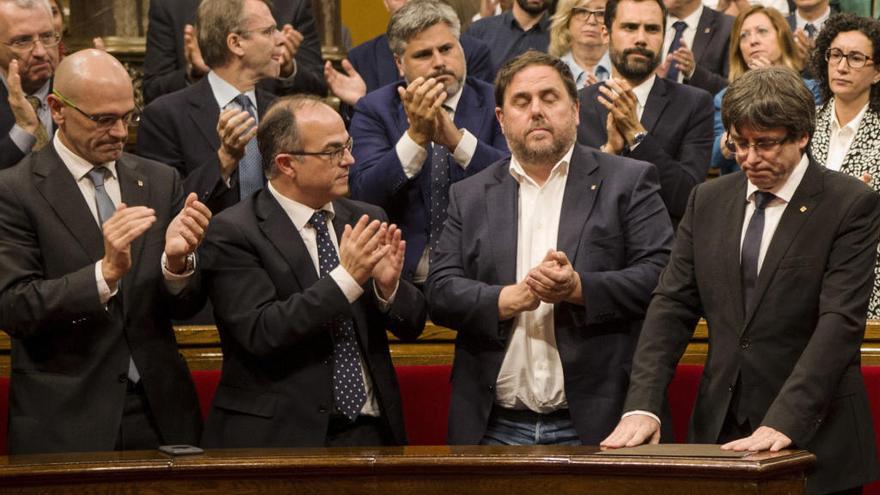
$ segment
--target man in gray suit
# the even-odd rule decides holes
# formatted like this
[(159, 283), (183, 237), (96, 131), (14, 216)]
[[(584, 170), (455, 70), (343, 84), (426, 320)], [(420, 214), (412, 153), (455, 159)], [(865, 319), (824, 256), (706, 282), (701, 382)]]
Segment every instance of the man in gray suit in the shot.
[(653, 165), (610, 155), (575, 144), (579, 111), (575, 83), (566, 64), (548, 55), (530, 51), (504, 65), (496, 79), (496, 113), (513, 155), (452, 186), (446, 223), (433, 257), (427, 287), (432, 320), (458, 331), (452, 378), (453, 388), (449, 421), (449, 441), (453, 444), (594, 444), (610, 432), (621, 412), (634, 346), (650, 294), (667, 259), (672, 238), (671, 223), (659, 194), (658, 175)]
[(9, 414), (9, 451), (17, 453), (150, 449), (164, 443), (198, 443), (201, 425), (196, 393), (185, 363), (178, 352), (170, 320), (198, 310), (205, 298), (199, 296), (194, 254), (210, 219), (210, 211), (192, 194), (184, 201), (180, 178), (171, 167), (123, 153), (129, 125), (136, 115), (131, 81), (124, 67), (111, 56), (99, 50), (84, 50), (65, 58), (57, 69), (54, 89), (48, 100), (58, 131), (47, 146), (0, 174), (0, 327), (12, 337), (12, 369)]

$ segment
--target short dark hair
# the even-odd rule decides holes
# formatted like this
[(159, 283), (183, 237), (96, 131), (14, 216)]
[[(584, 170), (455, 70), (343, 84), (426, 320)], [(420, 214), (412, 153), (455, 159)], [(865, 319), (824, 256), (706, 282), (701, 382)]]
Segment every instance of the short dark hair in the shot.
[(722, 99), (721, 115), (724, 128), (729, 132), (747, 127), (759, 130), (766, 130), (776, 128), (785, 128), (789, 137), (795, 138), (805, 135), (812, 136), (815, 128), (815, 102), (812, 94), (798, 73), (786, 67), (772, 67), (749, 70), (730, 84)]
[(444, 23), (449, 27), (455, 38), (459, 38), (461, 29), (460, 20), (451, 6), (436, 0), (413, 0), (404, 5), (392, 15), (388, 25), (386, 35), (389, 46), (393, 54), (400, 56), (405, 52), (408, 41), (420, 33), (437, 24)]
[[(815, 48), (812, 53), (812, 65), (815, 78), (818, 81), (823, 101), (828, 102), (834, 96), (830, 88), (828, 76), (828, 63), (825, 59), (825, 53), (839, 34), (844, 32), (855, 31), (859, 32), (866, 36), (872, 45), (872, 53), (864, 54), (870, 57), (874, 64), (878, 63), (875, 57), (880, 53), (880, 21), (871, 18), (859, 16), (851, 13), (833, 14), (826, 22), (816, 39)], [(875, 112), (880, 112), (880, 84), (873, 84), (870, 89), (869, 108)], [(864, 68), (868, 69), (877, 65), (871, 65)]]
[[(239, 32), (242, 28), (242, 24), (244, 20), (245, 0), (202, 0), (197, 10), (196, 22), (198, 46), (205, 63), (210, 68), (220, 67), (225, 64), (229, 56), (226, 39), (230, 33)], [(263, 2), (271, 9), (272, 5), (271, 0), (258, 0)]]
[[(621, 0), (608, 0), (606, 4), (605, 11), (604, 23), (609, 35), (612, 31), (612, 25), (615, 18), (618, 5)], [(662, 14), (662, 21), (663, 31), (665, 34), (668, 10), (662, 0), (626, 0), (624, 1), (643, 2), (648, 2), (653, 1), (660, 7)]]
[(495, 96), (496, 106), (503, 107), (505, 91), (515, 75), (527, 67), (535, 65), (551, 67), (558, 73), (568, 93), (574, 102), (578, 100), (577, 87), (570, 69), (563, 61), (546, 53), (530, 49), (524, 53), (506, 62), (497, 73), (495, 80)]
[(299, 94), (276, 99), (267, 110), (260, 121), (257, 134), (257, 141), (262, 160), (262, 166), (265, 176), (270, 179), (274, 177), (277, 171), (275, 165), (275, 156), (280, 153), (293, 150), (299, 147), (301, 140), (301, 135), (297, 127), (296, 113), (308, 104), (325, 104), (319, 97), (307, 94)]

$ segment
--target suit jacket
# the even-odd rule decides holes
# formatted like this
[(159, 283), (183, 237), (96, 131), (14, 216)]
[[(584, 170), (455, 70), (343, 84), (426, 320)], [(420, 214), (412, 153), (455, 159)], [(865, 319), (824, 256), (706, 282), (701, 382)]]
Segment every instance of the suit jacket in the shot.
[[(583, 444), (597, 444), (611, 432), (619, 419), (629, 377), (632, 355), (644, 312), (662, 267), (667, 260), (672, 239), (672, 229), (660, 196), (655, 168), (646, 163), (605, 154), (577, 145), (571, 161), (561, 210), (557, 249), (565, 252), (581, 278), (585, 307), (562, 302), (554, 307), (555, 336), (564, 372), (564, 389), (574, 425)], [(432, 321), (457, 330), (449, 421), (450, 444), (477, 444), (484, 434), (495, 397), (495, 385), (515, 319), (498, 321), (498, 299), (502, 287), (516, 283), (518, 184), (509, 173), (509, 158), (451, 188), (449, 214), (439, 245), (434, 251), (427, 290)]]
[[(184, 54), (183, 32), (185, 24), (194, 24), (199, 0), (151, 0), (149, 8), (149, 25), (147, 33), (143, 91), (145, 103), (149, 103), (160, 96), (185, 88), (189, 85), (186, 76), (186, 60)], [(270, 11), (280, 27), (289, 22), (304, 38), (295, 57), (297, 68), (293, 80), (269, 80), (261, 82), (261, 87), (270, 93), (287, 94), (295, 92), (308, 92), (322, 96), (327, 93), (323, 75), (323, 65), (319, 38), (311, 8), (311, 0), (274, 0)]]
[[(406, 258), (404, 270), (406, 278), (411, 278), (428, 241), (430, 225), (430, 187), (431, 153), (430, 148), (421, 172), (411, 179), (407, 179), (394, 147), (410, 125), (396, 89), (401, 83), (386, 86), (367, 95), (358, 102), (350, 129), (354, 144), (353, 153), (357, 161), (350, 171), (351, 197), (381, 206), (388, 214), (391, 220), (400, 227), (407, 242)], [(495, 104), (492, 86), (468, 76), (453, 119), (457, 127), (467, 129), (478, 139), (478, 145), (471, 161), (465, 170), (450, 155), (448, 159), (450, 183), (455, 182), (478, 172), (508, 154), (506, 141), (495, 117)]]
[(132, 269), (123, 277), (118, 293), (105, 305), (99, 301), (94, 264), (105, 255), (101, 232), (74, 179), (51, 144), (10, 169), (0, 172), (0, 327), (12, 337), (12, 363), (9, 420), (9, 453), (21, 453), (113, 450), (123, 413), (129, 357), (133, 355), (158, 430), (166, 443), (198, 443), (202, 423), (196, 394), (185, 360), (179, 355), (170, 318), (185, 317), (203, 304), (196, 274), (181, 294), (173, 297), (167, 292), (160, 265), (167, 225), (183, 204), (182, 186), (176, 172), (164, 165), (123, 153), (116, 165), (123, 201), (130, 206), (145, 205), (154, 209), (158, 221), (131, 245)]
[[(231, 187), (227, 187), (220, 175), (220, 166), (217, 152), (221, 143), (216, 129), (220, 111), (207, 77), (197, 83), (177, 92), (161, 97), (146, 107), (141, 118), (137, 139), (137, 150), (139, 155), (165, 163), (177, 169), (185, 179), (184, 186), (186, 192), (196, 192), (201, 200), (215, 213), (239, 201), (238, 169), (231, 176)], [(256, 91), (258, 115), (262, 115), (275, 97), (257, 87)]]
[[(400, 80), (400, 74), (389, 46), (387, 36), (383, 34), (360, 44), (349, 52), (348, 59), (364, 80), (367, 86), (367, 93)], [(492, 64), (490, 52), (486, 44), (480, 40), (466, 34), (462, 34), (459, 39), (466, 59), (467, 75), (480, 79), (490, 84), (494, 83), (495, 68)]]
[(704, 7), (698, 23), (692, 49), (696, 64), (694, 74), (685, 83), (705, 90), (713, 95), (728, 85), (729, 55), (729, 41), (732, 29), (734, 18), (710, 8)]
[(860, 368), (860, 351), (880, 229), (880, 196), (858, 180), (811, 163), (782, 217), (768, 248), (754, 290), (752, 307), (744, 308), (739, 253), (745, 208), (746, 180), (742, 173), (730, 174), (695, 187), (680, 225), (671, 257), (649, 307), (637, 351), (625, 410), (655, 411), (698, 319), (705, 316), (709, 329), (709, 351), (691, 421), (690, 443), (717, 443), (739, 377), (741, 385), (738, 415), (748, 419), (753, 428), (764, 425), (777, 429), (793, 440), (795, 447), (809, 450), (818, 456), (817, 468), (807, 479), (807, 494), (829, 493), (861, 485), (875, 479), (878, 473), (871, 416)]
[(15, 118), (9, 104), (9, 94), (5, 84), (0, 83), (0, 170), (13, 166), (23, 159), (27, 153), (23, 153), (13, 141), (9, 134), (15, 123)]
[[(712, 96), (703, 90), (657, 77), (648, 97), (641, 121), (648, 133), (646, 138), (626, 156), (652, 163), (656, 166), (660, 177), (661, 195), (672, 219), (673, 225), (677, 224), (684, 212), (690, 190), (706, 178), (713, 142), (713, 117)], [(579, 92), (581, 110), (578, 131), (578, 143), (598, 148), (607, 141), (606, 124), (608, 110), (598, 102), (599, 88), (597, 84), (586, 87)]]
[[(214, 218), (202, 249), (203, 271), (214, 308), (224, 356), (221, 380), (206, 425), (204, 444), (214, 448), (324, 446), (332, 405), (332, 324), (336, 318), (352, 318), (366, 370), (370, 374), (381, 410), (398, 444), (406, 443), (400, 395), (388, 348), (386, 328), (402, 339), (414, 339), (421, 333), (426, 317), (425, 297), (413, 286), (403, 280), (387, 315), (378, 311), (372, 281), (365, 284), (365, 293), (352, 304), (329, 276), (321, 279), (294, 224), (266, 188)], [(385, 215), (378, 207), (340, 198), (333, 202), (335, 213), (333, 225), (339, 240), (346, 224), (354, 225), (362, 214), (384, 219)]]

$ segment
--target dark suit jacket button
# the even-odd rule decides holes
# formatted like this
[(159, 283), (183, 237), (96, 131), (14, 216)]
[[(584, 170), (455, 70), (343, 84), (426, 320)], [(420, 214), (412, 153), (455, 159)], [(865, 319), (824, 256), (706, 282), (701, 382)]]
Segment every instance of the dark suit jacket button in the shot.
[(728, 390), (729, 392), (733, 393), (734, 391), (735, 386), (733, 385), (729, 385)]
[(748, 349), (750, 346), (750, 342), (747, 338), (743, 338), (740, 342), (740, 345), (741, 349)]
[(326, 406), (322, 405), (318, 408), (319, 413), (327, 413), (327, 409)]
[(493, 385), (489, 385), (488, 387), (487, 385), (487, 390), (491, 392), (494, 392), (495, 388), (495, 386)]
[(120, 383), (125, 383), (127, 380), (127, 374), (125, 373), (120, 373), (117, 378)]

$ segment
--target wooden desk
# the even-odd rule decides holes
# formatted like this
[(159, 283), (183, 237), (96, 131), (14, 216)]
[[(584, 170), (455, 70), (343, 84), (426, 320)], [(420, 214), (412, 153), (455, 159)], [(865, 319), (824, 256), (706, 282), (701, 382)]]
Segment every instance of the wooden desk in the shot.
[(475, 493), (482, 495), (543, 494), (563, 495), (570, 494), (612, 495), (643, 494), (803, 494), (805, 472), (816, 461), (813, 455), (801, 450), (759, 454), (742, 459), (716, 459), (701, 457), (624, 457), (597, 455), (595, 447), (534, 447), (415, 446), (409, 447), (365, 449), (312, 449), (214, 450), (198, 456), (170, 457), (154, 451), (0, 457), (0, 491), (27, 494), (180, 494), (187, 493), (210, 494), (265, 493), (269, 494), (452, 495)]

